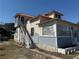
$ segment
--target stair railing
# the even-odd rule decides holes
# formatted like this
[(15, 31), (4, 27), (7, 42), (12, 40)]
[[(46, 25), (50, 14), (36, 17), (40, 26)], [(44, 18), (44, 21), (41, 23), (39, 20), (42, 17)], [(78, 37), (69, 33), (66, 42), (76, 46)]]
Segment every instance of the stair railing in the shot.
[(24, 42), (26, 46), (26, 48), (31, 48), (33, 43), (32, 39), (27, 29), (26, 30), (26, 25), (21, 22), (20, 23), (20, 27), (22, 34), (23, 36), (24, 34)]

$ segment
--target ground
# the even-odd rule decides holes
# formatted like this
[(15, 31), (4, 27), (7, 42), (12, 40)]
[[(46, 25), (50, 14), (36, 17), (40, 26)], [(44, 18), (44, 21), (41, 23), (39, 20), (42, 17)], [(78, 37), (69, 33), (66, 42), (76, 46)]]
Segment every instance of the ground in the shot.
[(37, 49), (48, 54), (50, 54), (54, 56), (56, 56), (63, 59), (72, 59), (78, 57), (78, 59), (79, 59), (79, 52), (77, 52), (67, 55), (62, 54), (54, 52), (50, 52), (39, 49)]
[(26, 49), (26, 48), (22, 46), (18, 46), (12, 42), (2, 42), (4, 43), (0, 43), (0, 59), (52, 59), (50, 58), (45, 56), (44, 58), (44, 55), (42, 55), (38, 53), (34, 52), (29, 49)]
[[(1, 42), (0, 45), (0, 59), (53, 59), (51, 58), (46, 56), (33, 51), (24, 47), (25, 46), (16, 45), (14, 41), (10, 41), (6, 42)], [(63, 59), (72, 59), (77, 56), (79, 55), (79, 53), (76, 53), (68, 55), (64, 55), (52, 52), (49, 52), (42, 50), (39, 49), (39, 51), (43, 52), (47, 54), (51, 54), (53, 57), (53, 55), (59, 57)], [(36, 48), (36, 50), (37, 50), (37, 49)]]

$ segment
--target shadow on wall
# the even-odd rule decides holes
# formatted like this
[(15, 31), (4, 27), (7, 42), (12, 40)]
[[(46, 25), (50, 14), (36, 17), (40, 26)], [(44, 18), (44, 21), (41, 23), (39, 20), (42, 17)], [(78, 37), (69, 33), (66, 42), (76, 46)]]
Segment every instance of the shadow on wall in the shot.
[(35, 45), (39, 43), (39, 34), (37, 33), (33, 33), (35, 34), (31, 36), (32, 40), (32, 48), (38, 47)]

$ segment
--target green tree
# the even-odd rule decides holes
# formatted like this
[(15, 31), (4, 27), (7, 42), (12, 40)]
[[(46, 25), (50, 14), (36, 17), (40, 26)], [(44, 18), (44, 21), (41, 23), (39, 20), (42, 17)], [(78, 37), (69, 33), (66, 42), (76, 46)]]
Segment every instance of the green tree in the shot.
[(79, 22), (77, 22), (77, 25), (79, 25)]

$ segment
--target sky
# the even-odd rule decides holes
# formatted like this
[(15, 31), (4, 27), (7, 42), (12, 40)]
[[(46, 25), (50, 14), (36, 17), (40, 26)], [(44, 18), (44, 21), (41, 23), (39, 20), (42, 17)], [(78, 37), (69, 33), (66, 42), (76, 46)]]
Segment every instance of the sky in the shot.
[(76, 22), (74, 23), (79, 22), (79, 0), (0, 0), (0, 22), (7, 23), (16, 21), (15, 20), (14, 15), (15, 17), (16, 13), (21, 13), (30, 14), (28, 15), (36, 16), (40, 14), (46, 13), (51, 11), (56, 10), (64, 14), (64, 16), (62, 17), (65, 21), (66, 20), (73, 22)]

